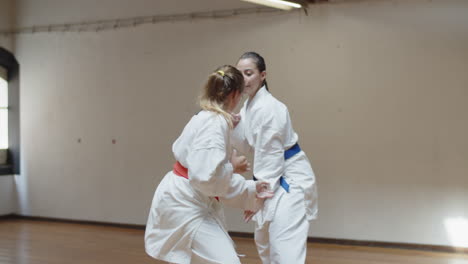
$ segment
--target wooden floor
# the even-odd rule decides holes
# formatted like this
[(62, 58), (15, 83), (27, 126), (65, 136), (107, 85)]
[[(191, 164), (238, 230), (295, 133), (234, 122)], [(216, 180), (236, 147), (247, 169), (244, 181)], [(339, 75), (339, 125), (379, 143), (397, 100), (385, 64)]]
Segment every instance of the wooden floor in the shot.
[[(143, 230), (117, 227), (28, 220), (12, 219), (0, 219), (0, 264), (82, 264), (155, 263), (164, 263), (152, 259), (145, 254), (143, 246)], [(468, 264), (468, 256), (460, 254), (396, 249), (354, 246), (346, 246), (310, 243), (307, 249), (307, 263), (320, 264)], [(235, 238), (239, 253), (248, 255), (240, 261), (245, 264), (254, 264), (261, 263), (257, 255), (253, 240), (248, 238)]]

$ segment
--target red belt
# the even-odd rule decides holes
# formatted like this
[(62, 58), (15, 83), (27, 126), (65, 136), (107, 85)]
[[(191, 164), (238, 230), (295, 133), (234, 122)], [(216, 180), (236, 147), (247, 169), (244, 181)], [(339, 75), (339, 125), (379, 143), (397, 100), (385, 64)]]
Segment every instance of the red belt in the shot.
[[(174, 165), (173, 168), (173, 173), (181, 177), (188, 179), (188, 169), (184, 167), (181, 163), (177, 161)], [(215, 199), (219, 201), (219, 197), (215, 197)]]
[(174, 164), (173, 168), (173, 172), (177, 175), (185, 178), (188, 179), (188, 169), (184, 167), (178, 161)]

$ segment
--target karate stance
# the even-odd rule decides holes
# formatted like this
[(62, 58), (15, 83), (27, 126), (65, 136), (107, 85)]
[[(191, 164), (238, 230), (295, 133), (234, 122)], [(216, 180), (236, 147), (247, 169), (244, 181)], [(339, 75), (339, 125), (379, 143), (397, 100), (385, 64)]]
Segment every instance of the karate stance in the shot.
[(209, 264), (213, 263), (234, 264), (240, 263), (232, 242), (226, 230), (224, 220), (223, 203), (246, 210), (258, 211), (263, 205), (264, 199), (273, 197), (273, 193), (265, 188), (269, 185), (265, 182), (260, 183), (245, 179), (236, 173), (242, 173), (249, 169), (245, 156), (238, 156), (233, 152), (230, 141), (232, 129), (239, 120), (234, 120), (230, 113), (238, 103), (244, 88), (243, 75), (234, 66), (222, 66), (209, 76), (200, 100), (201, 111), (190, 120), (179, 137), (172, 146), (173, 153), (176, 160), (173, 170), (167, 173), (155, 191), (145, 231), (145, 247), (147, 254), (154, 258), (173, 263), (198, 263)]
[(265, 200), (265, 205), (259, 212), (251, 211), (245, 211), (245, 217), (248, 221), (252, 217), (256, 221), (255, 234), (255, 240), (259, 254), (264, 264), (294, 264), (305, 263), (307, 238), (309, 227), (309, 221), (316, 218), (318, 209), (317, 204), (317, 193), (315, 176), (307, 157), (298, 144), (298, 136), (293, 129), (291, 121), (287, 107), (273, 96), (268, 90), (266, 79), (266, 67), (263, 57), (254, 52), (247, 52), (240, 57), (236, 67), (244, 74), (245, 92), (249, 97), (240, 112), (240, 123), (236, 126), (233, 136), (234, 146), (243, 153), (254, 152), (253, 174), (256, 179), (268, 182), (271, 189), (275, 194), (272, 199)]

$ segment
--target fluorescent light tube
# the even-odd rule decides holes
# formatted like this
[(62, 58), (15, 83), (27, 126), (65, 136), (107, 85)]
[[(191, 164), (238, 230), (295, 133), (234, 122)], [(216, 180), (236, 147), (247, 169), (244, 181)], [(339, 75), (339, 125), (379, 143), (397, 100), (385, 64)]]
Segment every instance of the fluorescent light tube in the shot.
[(241, 1), (249, 2), (253, 3), (267, 6), (280, 9), (286, 10), (290, 10), (294, 8), (299, 8), (303, 7), (299, 4), (291, 2), (280, 0), (243, 0)]

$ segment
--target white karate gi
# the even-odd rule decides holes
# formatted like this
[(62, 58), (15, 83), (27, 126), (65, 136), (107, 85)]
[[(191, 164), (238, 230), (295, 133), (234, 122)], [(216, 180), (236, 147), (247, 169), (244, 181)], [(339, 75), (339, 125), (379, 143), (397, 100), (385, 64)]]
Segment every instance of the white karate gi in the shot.
[[(316, 218), (318, 209), (317, 193), (315, 176), (305, 152), (301, 151), (285, 161), (284, 152), (297, 143), (298, 137), (293, 129), (287, 107), (271, 95), (263, 85), (251, 100), (247, 100), (241, 110), (241, 120), (234, 130), (232, 141), (235, 148), (244, 153), (253, 152), (254, 156), (253, 174), (259, 180), (269, 182), (272, 189), (275, 193), (274, 197), (265, 201), (264, 208), (255, 215), (253, 219), (256, 223), (255, 238), (260, 257), (265, 264), (276, 263), (284, 264), (291, 263), (305, 263), (306, 247), (307, 236), (309, 227), (309, 221)], [(290, 186), (289, 193), (280, 186), (279, 177), (283, 177)]]
[[(149, 214), (145, 234), (145, 247), (147, 254), (157, 259), (173, 263), (202, 263), (207, 264), (221, 263), (225, 264), (240, 263), (231, 240), (225, 228), (222, 202), (243, 209), (252, 210), (255, 206), (256, 193), (255, 182), (244, 179), (241, 175), (233, 174), (233, 167), (229, 161), (232, 148), (230, 143), (231, 131), (226, 121), (221, 115), (207, 111), (202, 111), (191, 119), (173, 145), (173, 152), (175, 157), (188, 171), (188, 180), (169, 171), (156, 189)], [(219, 202), (213, 197), (220, 197)]]

